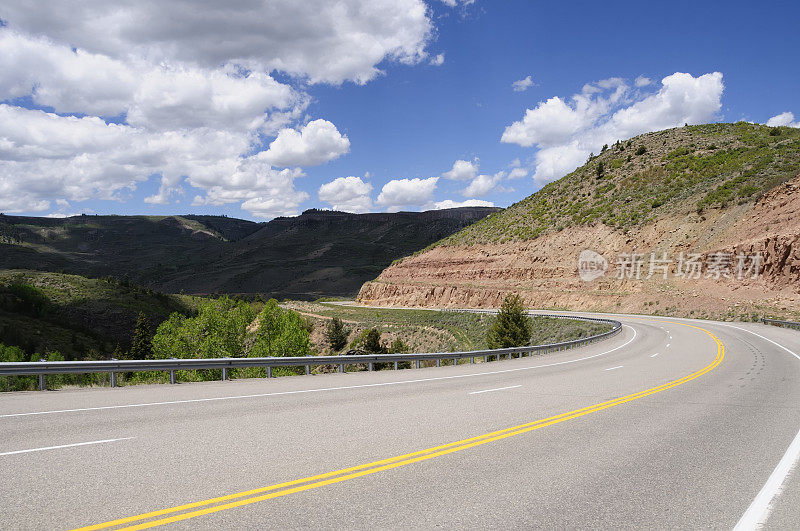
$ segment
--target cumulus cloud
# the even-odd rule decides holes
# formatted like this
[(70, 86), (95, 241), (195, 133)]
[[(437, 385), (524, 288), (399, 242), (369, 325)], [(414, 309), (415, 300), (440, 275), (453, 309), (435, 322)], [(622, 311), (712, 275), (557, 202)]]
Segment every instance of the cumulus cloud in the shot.
[(495, 207), (493, 202), (475, 199), (469, 199), (459, 202), (448, 199), (447, 200), (433, 203), (433, 208), (437, 210), (467, 207)]
[(433, 27), (423, 0), (346, 0), (331, 2), (326, 0), (251, 2), (233, 7), (213, 1), (178, 0), (167, 2), (152, 0), (122, 0), (114, 3), (96, 0), (48, 5), (47, 9), (34, 9), (26, 0), (7, 0), (3, 6), (3, 17), (10, 27), (32, 34), (44, 35), (87, 51), (119, 59), (133, 55), (148, 58), (155, 64), (181, 62), (212, 69), (222, 64), (238, 64), (255, 71), (269, 72), (275, 70), (305, 77), (312, 83), (352, 81), (363, 84), (380, 73), (377, 65), (386, 59), (414, 65), (427, 57), (425, 49), (432, 36)]
[(444, 64), (445, 58), (444, 54), (440, 53), (430, 59), (429, 64), (433, 65), (434, 66), (440, 66)]
[[(95, 0), (38, 9), (21, 0), (4, 2), (0, 35), (0, 103), (27, 99), (57, 115), (6, 104), (0, 111), (0, 208), (7, 212), (46, 211), (57, 200), (81, 201), (91, 199), (125, 200), (142, 181), (160, 177), (160, 190), (144, 200), (149, 203), (169, 203), (192, 186), (200, 191), (193, 204), (241, 203), (244, 209), (263, 217), (295, 213), (308, 194), (294, 188), (294, 180), (304, 175), (297, 166), (321, 164), (349, 152), (349, 141), (330, 121), (314, 120), (298, 128), (310, 101), (305, 83), (365, 83), (381, 73), (377, 65), (393, 62), (416, 64), (429, 59), (426, 49), (434, 28), (423, 0), (344, 0), (340, 2), (279, 0), (233, 6), (182, 0), (167, 2), (125, 0), (109, 4)], [(293, 85), (275, 80), (273, 70), (297, 77)]]
[(384, 185), (377, 199), (378, 204), (386, 207), (390, 210), (396, 210), (402, 207), (416, 207), (425, 205), (430, 202), (437, 185), (439, 177), (432, 177), (425, 179), (416, 178), (391, 180)]
[(476, 0), (442, 0), (440, 1), (449, 7), (456, 7), (460, 5), (464, 6), (473, 4)]
[(492, 175), (483, 174), (479, 175), (462, 191), (462, 195), (466, 197), (479, 197), (484, 196), (493, 191), (506, 191), (506, 190), (498, 186), (506, 176), (506, 174), (503, 170)]
[(526, 168), (518, 167), (514, 167), (509, 171), (508, 175), (508, 179), (510, 180), (522, 178), (527, 176), (530, 171)]
[(8, 212), (43, 211), (49, 209), (53, 199), (80, 201), (91, 199), (121, 200), (121, 193), (135, 189), (138, 184), (154, 175), (162, 175), (161, 188), (157, 194), (148, 198), (150, 203), (167, 203), (184, 179), (192, 186), (205, 191), (207, 196), (194, 199), (196, 204), (221, 204), (244, 201), (243, 207), (255, 215), (269, 217), (294, 213), (299, 205), (309, 195), (294, 188), (294, 180), (304, 174), (299, 168), (276, 171), (263, 158), (263, 152), (247, 157), (240, 156), (251, 147), (252, 139), (248, 134), (202, 128), (179, 131), (154, 132), (126, 125), (108, 123), (97, 117), (72, 117), (0, 104), (0, 210)]
[(523, 79), (512, 82), (512, 87), (514, 92), (522, 92), (535, 85), (535, 84), (532, 80), (530, 74)]
[(281, 130), (264, 155), (264, 159), (271, 164), (282, 167), (295, 166), (312, 166), (321, 164), (337, 158), (349, 151), (350, 141), (346, 136), (341, 135), (335, 125), (325, 120), (320, 119), (309, 122), (298, 131), (287, 127)]
[(648, 132), (689, 124), (704, 123), (715, 119), (721, 107), (721, 98), (724, 87), (721, 73), (715, 72), (696, 77), (685, 73), (676, 73), (662, 79), (659, 91), (646, 94), (635, 91), (621, 78), (612, 78), (585, 85), (580, 93), (573, 95), (570, 100), (554, 97), (538, 104), (535, 108), (526, 110), (524, 118), (507, 126), (500, 141), (527, 147), (537, 146), (534, 177), (540, 184), (559, 178), (583, 163), (591, 152), (598, 152), (602, 145)]
[(641, 75), (636, 78), (634, 83), (636, 87), (644, 87), (653, 84), (653, 81), (647, 77)]
[(350, 176), (337, 178), (330, 182), (322, 185), (319, 189), (318, 196), (320, 200), (330, 204), (334, 210), (357, 213), (369, 212), (373, 207), (372, 201), (370, 195), (372, 188), (371, 184), (363, 181), (360, 177)]
[(474, 179), (478, 172), (478, 159), (473, 159), (473, 161), (461, 160), (456, 160), (453, 165), (452, 169), (442, 174), (442, 177), (447, 179), (461, 181)]
[(787, 126), (796, 128), (800, 128), (800, 121), (794, 121), (794, 116), (792, 112), (785, 112), (772, 117), (765, 124), (772, 127), (779, 126)]

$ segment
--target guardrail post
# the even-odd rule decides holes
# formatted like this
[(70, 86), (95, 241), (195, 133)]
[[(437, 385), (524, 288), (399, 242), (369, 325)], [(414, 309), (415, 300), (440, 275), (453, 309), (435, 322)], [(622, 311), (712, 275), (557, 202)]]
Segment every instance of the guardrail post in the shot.
[(224, 381), (228, 380), (228, 372), (226, 367), (223, 367), (222, 370), (222, 380)]
[(344, 373), (345, 372), (344, 365), (345, 364), (339, 364), (339, 371), (340, 373)]
[(368, 365), (368, 371), (372, 371), (374, 370), (374, 366), (373, 362), (369, 362)]
[(421, 366), (421, 362), (420, 360), (416, 360), (416, 367), (418, 370)]
[(305, 374), (308, 375), (310, 374), (310, 365), (306, 364), (308, 365), (305, 365)]
[(396, 360), (394, 363), (394, 370), (398, 370), (399, 366), (398, 368), (398, 363)]
[[(111, 373), (110, 371), (110, 383), (111, 387), (117, 387), (117, 381), (116, 374), (113, 370)], [(117, 359), (116, 358), (112, 358), (109, 360), (113, 361), (117, 361)]]
[(436, 366), (439, 367), (441, 366), (441, 359), (437, 358), (436, 361)]
[(454, 366), (458, 365), (458, 360), (457, 358), (453, 358), (453, 364)]
[[(42, 373), (38, 375), (39, 385), (39, 390), (42, 391), (46, 390), (46, 374)], [(42, 359), (38, 360), (41, 362), (45, 362), (46, 360), (42, 358)]]
[(486, 355), (483, 356), (484, 360), (483, 358), (484, 363), (488, 362), (488, 356)]
[(475, 356), (471, 357), (471, 363), (474, 364), (475, 364), (475, 357), (473, 357)]
[(272, 376), (272, 368), (271, 366), (267, 366), (267, 378), (271, 378)]

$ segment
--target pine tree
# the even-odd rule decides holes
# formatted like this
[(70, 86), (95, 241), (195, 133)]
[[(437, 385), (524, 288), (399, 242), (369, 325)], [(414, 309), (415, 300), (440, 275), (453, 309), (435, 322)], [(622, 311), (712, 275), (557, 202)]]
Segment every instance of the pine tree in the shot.
[(332, 352), (337, 352), (341, 350), (346, 346), (349, 333), (349, 329), (346, 329), (341, 319), (335, 316), (331, 321), (328, 322), (325, 334), (326, 340), (328, 343)]
[(131, 348), (129, 354), (130, 359), (148, 359), (152, 357), (152, 340), (150, 326), (149, 322), (146, 316), (143, 312), (139, 312), (136, 325), (133, 334), (131, 342)]
[(487, 343), (490, 349), (506, 348), (524, 346), (530, 342), (533, 333), (531, 320), (525, 314), (525, 309), (519, 295), (508, 294), (505, 298), (498, 314), (487, 335)]

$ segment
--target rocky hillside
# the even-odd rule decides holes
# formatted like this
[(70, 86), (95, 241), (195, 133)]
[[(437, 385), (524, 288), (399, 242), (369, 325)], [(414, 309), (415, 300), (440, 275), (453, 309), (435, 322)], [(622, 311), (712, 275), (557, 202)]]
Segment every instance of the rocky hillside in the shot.
[[(746, 317), (756, 314), (794, 315), (800, 310), (800, 130), (739, 123), (690, 126), (643, 135), (608, 147), (577, 170), (514, 205), (479, 222), (386, 269), (376, 280), (363, 285), (358, 300), (375, 305), (444, 306), (497, 306), (506, 292), (520, 292), (532, 307)], [(578, 258), (582, 250), (594, 250), (608, 262), (605, 274), (588, 282), (579, 277)], [(757, 279), (749, 269), (758, 252), (763, 262)], [(700, 278), (693, 278), (692, 261), (701, 263)], [(641, 278), (627, 278), (638, 266)], [(743, 263), (739, 280), (739, 254)]]
[(363, 282), (373, 278), (394, 260), (414, 252), (463, 228), (495, 211), (489, 208), (463, 208), (419, 213), (369, 214), (362, 215), (310, 210), (297, 217), (276, 219), (266, 224), (215, 216), (80, 216), (62, 219), (35, 218), (0, 215), (0, 269), (21, 269), (63, 272), (92, 277), (112, 276), (126, 279), (149, 288), (176, 293), (259, 293), (270, 297), (312, 299), (328, 296), (354, 296)]

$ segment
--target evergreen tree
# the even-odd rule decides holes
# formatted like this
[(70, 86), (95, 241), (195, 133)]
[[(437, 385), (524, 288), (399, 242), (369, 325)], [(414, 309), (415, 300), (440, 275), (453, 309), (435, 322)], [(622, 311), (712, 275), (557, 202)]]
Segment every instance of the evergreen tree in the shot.
[(152, 356), (152, 339), (149, 321), (143, 312), (139, 312), (136, 324), (131, 341), (131, 348), (127, 357), (131, 359), (150, 359)]
[(332, 352), (337, 352), (342, 350), (347, 344), (347, 340), (349, 333), (349, 329), (346, 329), (341, 319), (335, 316), (331, 321), (328, 322), (325, 334), (326, 340), (328, 343)]
[(531, 320), (525, 314), (525, 309), (519, 294), (509, 294), (505, 298), (498, 314), (487, 335), (487, 343), (490, 349), (517, 347), (529, 344), (533, 333)]
[(363, 331), (353, 342), (351, 345), (352, 348), (361, 349), (368, 353), (380, 354), (384, 354), (388, 352), (386, 345), (381, 340), (381, 334), (377, 329), (372, 328)]

